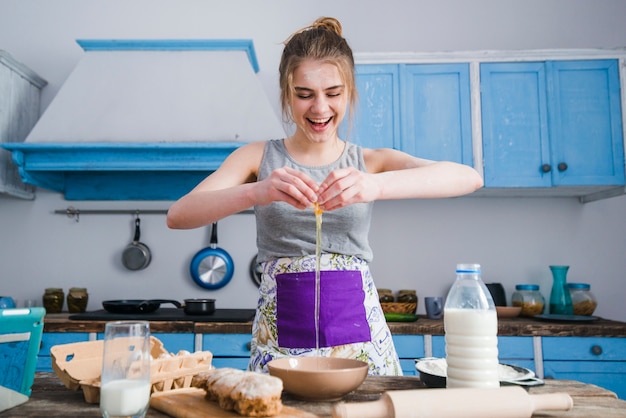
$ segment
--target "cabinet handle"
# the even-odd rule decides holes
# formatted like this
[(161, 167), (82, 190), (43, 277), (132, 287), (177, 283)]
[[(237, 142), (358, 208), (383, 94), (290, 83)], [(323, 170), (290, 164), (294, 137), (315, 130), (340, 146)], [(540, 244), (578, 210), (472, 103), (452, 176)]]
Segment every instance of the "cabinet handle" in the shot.
[(593, 345), (591, 348), (591, 350), (592, 354), (597, 355), (601, 355), (603, 352), (602, 347), (598, 345)]
[(562, 162), (558, 164), (557, 167), (560, 172), (566, 171), (568, 167), (568, 165), (564, 162)]
[(550, 164), (543, 164), (541, 167), (542, 172), (545, 173), (549, 173), (551, 171), (551, 167)]
[(251, 341), (250, 341), (246, 343), (245, 346), (245, 347), (247, 351), (251, 351)]

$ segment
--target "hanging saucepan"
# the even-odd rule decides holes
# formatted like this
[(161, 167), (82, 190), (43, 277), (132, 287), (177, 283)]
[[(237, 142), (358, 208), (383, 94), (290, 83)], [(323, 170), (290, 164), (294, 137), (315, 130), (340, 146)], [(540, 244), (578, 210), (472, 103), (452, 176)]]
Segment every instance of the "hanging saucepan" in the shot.
[(190, 266), (190, 273), (194, 281), (200, 286), (207, 289), (214, 290), (218, 289), (226, 285), (232, 278), (234, 271), (234, 264), (232, 259), (228, 252), (218, 247), (217, 230), (217, 221), (212, 226), (210, 242), (210, 246), (199, 251), (193, 256)]
[(146, 314), (154, 312), (159, 309), (161, 304), (170, 303), (178, 308), (182, 308), (187, 315), (209, 315), (215, 313), (215, 299), (185, 299), (183, 306), (177, 300), (157, 299), (150, 299), (148, 300), (117, 300), (103, 301), (102, 305), (107, 312), (121, 314)]
[(140, 242), (140, 219), (138, 214), (135, 219), (135, 231), (133, 241), (123, 250), (122, 259), (123, 265), (130, 270), (140, 270), (145, 268), (151, 263), (151, 254), (150, 250), (146, 244)]
[(251, 260), (249, 267), (249, 270), (252, 281), (254, 282), (257, 287), (260, 287), (262, 278), (262, 270), (260, 269), (260, 265), (257, 261), (257, 255), (259, 254), (255, 254)]

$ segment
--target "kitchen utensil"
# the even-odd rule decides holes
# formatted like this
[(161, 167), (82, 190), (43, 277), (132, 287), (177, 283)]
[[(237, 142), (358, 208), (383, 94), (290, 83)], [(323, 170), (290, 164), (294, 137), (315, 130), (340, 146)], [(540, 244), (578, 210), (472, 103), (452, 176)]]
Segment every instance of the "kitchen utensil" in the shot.
[(217, 228), (217, 221), (212, 226), (210, 242), (210, 246), (199, 251), (193, 256), (190, 266), (190, 272), (195, 283), (204, 288), (214, 290), (221, 288), (227, 284), (232, 278), (234, 271), (234, 264), (232, 259), (228, 252), (223, 249), (218, 247)]
[(115, 300), (103, 301), (102, 304), (103, 308), (108, 312), (115, 313), (150, 313), (155, 311), (164, 303), (169, 303), (174, 304), (177, 308), (181, 308), (182, 306), (177, 300), (157, 299), (152, 299), (150, 300)]
[(441, 297), (425, 297), (425, 305), (427, 317), (431, 319), (440, 319), (443, 314), (443, 301)]
[(184, 299), (184, 306), (175, 300), (161, 299), (152, 299), (148, 300), (121, 300), (105, 301), (101, 303), (107, 312), (121, 314), (152, 313), (159, 309), (161, 304), (168, 303), (175, 305), (178, 309), (182, 308), (187, 315), (209, 315), (215, 313), (215, 299)]
[(135, 229), (133, 241), (125, 248), (122, 254), (122, 262), (125, 267), (130, 270), (141, 270), (147, 267), (151, 261), (151, 254), (150, 250), (146, 244), (140, 242), (140, 219), (138, 214), (135, 219)]
[(368, 367), (367, 363), (357, 360), (334, 357), (287, 357), (270, 361), (267, 365), (270, 374), (283, 380), (284, 390), (290, 393), (295, 397), (305, 400), (322, 401), (338, 400), (343, 396), (360, 386), (367, 376)]
[(0, 296), (0, 309), (9, 309), (14, 308), (16, 307), (15, 302), (13, 298), (9, 296)]
[[(241, 418), (241, 415), (233, 411), (228, 411), (221, 408), (216, 401), (210, 401), (205, 398), (206, 393), (204, 390), (196, 388), (189, 388), (185, 389), (178, 389), (165, 392), (153, 393), (150, 402), (151, 407), (168, 415), (175, 418), (204, 418), (208, 417), (217, 418)], [(284, 404), (281, 412), (272, 418), (317, 418), (319, 416)]]
[(105, 328), (102, 363), (102, 372), (100, 386), (100, 409), (104, 417), (109, 418), (128, 417), (143, 418), (148, 410), (151, 390), (150, 371), (151, 350), (149, 321), (118, 321), (106, 323)]
[(260, 287), (262, 278), (262, 269), (261, 271), (260, 266), (257, 262), (257, 255), (259, 254), (255, 254), (252, 259), (250, 263), (249, 270), (252, 281), (254, 282), (257, 287)]
[(496, 306), (507, 306), (505, 291), (503, 285), (500, 283), (486, 283), (485, 285), (488, 289)]
[(215, 299), (185, 299), (183, 308), (186, 315), (209, 315), (215, 313)]
[(573, 407), (573, 399), (567, 393), (557, 393), (534, 395), (529, 394), (521, 387), (502, 387), (487, 390), (472, 388), (437, 389), (425, 390), (401, 390), (384, 392), (381, 399), (372, 402), (350, 403), (339, 403), (333, 407), (333, 417), (352, 418), (372, 418), (403, 417), (408, 416), (416, 418), (530, 418), (535, 411), (559, 410), (568, 410)]
[[(447, 364), (445, 358), (424, 358), (416, 360), (416, 368), (420, 374), (420, 380), (429, 387), (438, 388), (446, 388)], [(507, 384), (527, 386), (536, 386), (544, 384), (543, 380), (537, 378), (532, 370), (517, 366), (505, 364), (499, 364), (498, 367), (499, 380), (501, 384)]]
[(496, 306), (496, 309), (498, 318), (511, 318), (519, 316), (522, 310), (522, 306)]

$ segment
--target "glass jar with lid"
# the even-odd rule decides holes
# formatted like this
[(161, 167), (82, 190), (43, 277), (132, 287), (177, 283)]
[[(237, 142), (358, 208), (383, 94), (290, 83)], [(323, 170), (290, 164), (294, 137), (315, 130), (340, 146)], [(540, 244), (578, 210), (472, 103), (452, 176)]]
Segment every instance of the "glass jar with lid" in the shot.
[(533, 284), (518, 284), (514, 287), (516, 289), (512, 295), (511, 302), (512, 306), (518, 306), (522, 308), (520, 315), (525, 316), (535, 316), (543, 313), (545, 304), (545, 300), (542, 294), (541, 295), (539, 285)]
[(590, 284), (584, 283), (567, 283), (572, 301), (574, 315), (591, 316), (597, 307), (597, 301), (590, 289)]

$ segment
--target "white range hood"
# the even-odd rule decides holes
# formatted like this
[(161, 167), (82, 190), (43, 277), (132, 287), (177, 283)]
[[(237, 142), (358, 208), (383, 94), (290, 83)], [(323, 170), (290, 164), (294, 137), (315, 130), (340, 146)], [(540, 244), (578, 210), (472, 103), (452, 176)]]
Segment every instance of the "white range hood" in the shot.
[(42, 187), (61, 192), (69, 200), (174, 200), (188, 191), (201, 179), (216, 169), (230, 152), (245, 143), (284, 136), (284, 131), (255, 73), (259, 69), (251, 40), (78, 40), (85, 54), (23, 143), (8, 144), (24, 181)]

